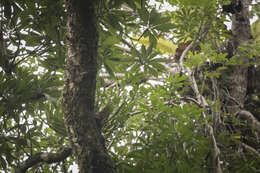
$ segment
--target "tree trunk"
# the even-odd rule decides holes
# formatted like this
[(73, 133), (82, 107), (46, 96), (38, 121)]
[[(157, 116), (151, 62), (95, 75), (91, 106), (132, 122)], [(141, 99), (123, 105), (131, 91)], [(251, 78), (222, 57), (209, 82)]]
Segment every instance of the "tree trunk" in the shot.
[(90, 0), (66, 0), (67, 18), (67, 50), (65, 84), (63, 99), (63, 107), (66, 125), (73, 151), (78, 163), (80, 173), (109, 173), (114, 172), (114, 167), (104, 145), (104, 139), (97, 125), (95, 118), (94, 104), (95, 102), (96, 79), (97, 69), (97, 51), (98, 37), (97, 20), (95, 12), (96, 11), (95, 6), (96, 1)]
[(242, 51), (239, 51), (238, 47), (242, 45), (248, 41), (251, 37), (250, 25), (249, 18), (249, 11), (248, 4), (249, 4), (248, 0), (233, 0), (233, 3), (242, 5), (240, 10), (239, 7), (232, 16), (232, 39), (231, 37), (232, 51), (231, 49), (232, 54), (236, 56), (235, 59), (238, 64), (238, 65), (230, 67), (228, 76), (229, 82), (229, 93), (230, 95), (228, 107), (228, 112), (234, 115), (237, 112), (242, 108), (244, 107), (245, 97), (246, 99), (247, 85), (248, 66), (247, 65), (248, 61), (248, 57), (245, 56)]

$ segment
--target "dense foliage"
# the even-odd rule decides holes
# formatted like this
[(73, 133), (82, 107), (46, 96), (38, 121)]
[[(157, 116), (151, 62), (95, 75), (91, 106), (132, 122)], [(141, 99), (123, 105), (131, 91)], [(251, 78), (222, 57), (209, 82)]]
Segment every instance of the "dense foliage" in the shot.
[[(260, 6), (258, 1), (250, 1), (250, 19), (256, 21), (251, 26), (252, 38), (239, 45), (235, 52), (230, 53), (229, 41), (233, 38), (230, 28), (233, 14), (224, 12), (222, 6), (230, 3), (220, 0), (180, 0), (156, 1), (134, 0), (130, 1), (116, 0), (104, 1), (100, 0), (97, 7), (99, 36), (98, 51), (98, 72), (95, 107), (96, 111), (110, 115), (103, 122), (102, 133), (105, 139), (106, 147), (120, 173), (137, 172), (210, 172), (219, 171), (218, 166), (225, 172), (260, 172), (260, 84), (257, 80), (260, 74), (259, 64), (260, 46), (260, 19)], [(0, 110), (0, 172), (12, 172), (29, 159), (42, 152), (57, 153), (70, 146), (64, 124), (62, 109), (62, 90), (64, 83), (66, 48), (66, 10), (63, 0), (37, 0), (33, 1), (1, 0), (0, 5)], [(66, 172), (75, 161), (74, 156), (69, 153), (59, 162), (42, 160), (29, 168), (27, 172)], [(235, 67), (248, 68), (247, 93), (242, 103), (231, 95), (234, 82), (230, 84), (231, 68), (236, 74)], [(249, 60), (243, 62), (240, 57)]]

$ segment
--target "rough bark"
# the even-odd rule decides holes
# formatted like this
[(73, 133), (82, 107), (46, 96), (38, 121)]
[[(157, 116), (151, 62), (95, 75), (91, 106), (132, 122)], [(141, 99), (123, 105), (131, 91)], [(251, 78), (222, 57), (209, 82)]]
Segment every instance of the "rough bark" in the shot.
[(52, 163), (59, 162), (66, 159), (67, 157), (71, 155), (71, 148), (63, 148), (63, 150), (59, 152), (55, 153), (40, 153), (36, 154), (29, 158), (18, 166), (15, 170), (15, 173), (24, 173), (30, 168), (42, 162), (50, 164)]
[[(227, 48), (229, 53), (235, 61), (236, 63), (232, 66), (230, 66), (227, 74), (228, 82), (228, 91), (226, 100), (228, 100), (227, 104), (228, 104), (227, 110), (229, 114), (234, 115), (231, 117), (239, 119), (238, 120), (242, 124), (231, 121), (227, 122), (232, 126), (229, 127), (229, 131), (240, 134), (240, 145), (236, 146), (238, 150), (243, 146), (243, 149), (252, 151), (258, 154), (257, 149), (259, 145), (258, 137), (260, 124), (256, 117), (252, 114), (252, 110), (247, 108), (252, 108), (257, 107), (255, 103), (251, 102), (253, 106), (249, 106), (248, 94), (251, 94), (257, 90), (256, 86), (257, 82), (255, 81), (250, 81), (255, 74), (251, 74), (252, 72), (250, 69), (249, 65), (248, 50), (250, 42), (252, 38), (250, 27), (249, 14), (249, 8), (250, 0), (232, 0), (232, 4), (242, 4), (241, 9), (236, 9), (232, 15), (232, 37), (230, 43), (232, 44)], [(248, 89), (253, 90), (248, 92)], [(232, 167), (230, 171), (232, 172)]]
[(66, 81), (63, 98), (63, 104), (65, 120), (66, 125), (73, 151), (78, 163), (80, 173), (107, 173), (114, 172), (114, 168), (104, 145), (104, 139), (97, 125), (95, 118), (95, 112), (94, 108), (96, 84), (97, 64), (97, 49), (98, 37), (97, 20), (95, 12), (95, 3), (98, 1), (88, 0), (66, 0), (66, 7), (68, 15), (67, 18), (67, 42), (66, 75), (65, 77)]
[(229, 84), (229, 94), (230, 98), (228, 110), (229, 113), (234, 114), (242, 108), (244, 107), (245, 97), (246, 97), (247, 85), (247, 78), (248, 66), (246, 65), (248, 62), (248, 57), (245, 56), (238, 48), (244, 44), (246, 44), (247, 41), (251, 39), (251, 33), (250, 29), (248, 0), (233, 0), (233, 2), (231, 3), (237, 4), (241, 3), (243, 7), (239, 10), (235, 11), (235, 12), (232, 16), (232, 40), (231, 38), (232, 50), (234, 56), (235, 54), (235, 59), (238, 64), (238, 65), (230, 67), (228, 77), (229, 81), (228, 86)]

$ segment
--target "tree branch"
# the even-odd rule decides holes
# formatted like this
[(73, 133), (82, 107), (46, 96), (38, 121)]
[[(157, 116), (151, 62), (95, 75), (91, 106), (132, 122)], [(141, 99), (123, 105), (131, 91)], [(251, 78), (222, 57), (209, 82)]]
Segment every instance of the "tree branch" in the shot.
[(181, 97), (179, 98), (185, 101), (191, 101), (201, 108), (203, 108), (201, 104), (195, 99), (190, 97), (184, 96), (186, 97)]
[(37, 164), (42, 162), (50, 164), (53, 163), (62, 161), (72, 154), (72, 149), (67, 147), (65, 148), (63, 148), (62, 151), (55, 153), (38, 153), (32, 156), (23, 162), (15, 169), (15, 173), (25, 173), (28, 169)]
[(249, 150), (255, 154), (256, 155), (258, 155), (256, 156), (260, 158), (260, 154), (257, 150), (250, 146), (244, 143), (241, 143), (241, 144), (245, 149)]
[(221, 168), (219, 156), (220, 156), (220, 151), (217, 145), (217, 144), (214, 134), (213, 128), (209, 125), (208, 126), (207, 125), (209, 134), (213, 149), (212, 152), (213, 157), (212, 158), (212, 165), (214, 166), (213, 170), (214, 168), (214, 172), (218, 173), (222, 173), (223, 172)]
[(241, 110), (235, 114), (237, 115), (241, 118), (243, 118), (247, 120), (253, 127), (255, 129), (260, 133), (260, 123), (254, 116), (251, 112), (244, 110)]
[[(208, 107), (208, 104), (206, 100), (199, 90), (198, 87), (194, 74), (190, 68), (184, 66), (184, 59), (185, 57), (196, 41), (197, 40), (193, 40), (185, 49), (182, 54), (180, 58), (180, 64), (182, 71), (184, 71), (187, 75), (192, 89), (196, 96), (196, 99), (198, 100), (191, 100), (201, 107), (206, 108), (204, 107)], [(213, 149), (212, 150), (212, 164), (214, 168), (214, 170), (213, 172), (217, 173), (221, 173), (223, 172), (221, 168), (220, 159), (220, 149), (218, 148), (216, 139), (214, 135), (214, 131), (212, 126), (211, 125), (207, 125), (207, 130), (209, 134), (210, 139), (212, 144)], [(198, 38), (202, 38), (206, 35), (207, 31), (206, 29), (205, 32)], [(202, 113), (202, 114), (204, 118), (206, 117), (205, 112)]]
[[(195, 38), (188, 46), (187, 46), (181, 55), (180, 60), (179, 59), (181, 69), (182, 71), (186, 72), (189, 79), (191, 86), (191, 87), (195, 94), (198, 102), (199, 102), (202, 107), (207, 107), (208, 105), (205, 98), (200, 94), (197, 83), (196, 82), (194, 75), (189, 67), (185, 67), (184, 64), (184, 59), (187, 54), (194, 44), (195, 44), (196, 40)], [(207, 34), (208, 30), (209, 29), (205, 29), (205, 30), (202, 34), (202, 35), (198, 37), (198, 40), (202, 38)]]

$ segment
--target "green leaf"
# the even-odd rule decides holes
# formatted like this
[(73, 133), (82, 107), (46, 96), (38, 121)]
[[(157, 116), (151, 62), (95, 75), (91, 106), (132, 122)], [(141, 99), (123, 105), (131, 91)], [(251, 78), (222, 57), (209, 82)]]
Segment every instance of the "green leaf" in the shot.
[(5, 170), (7, 169), (7, 163), (5, 159), (0, 155), (0, 164), (2, 169)]
[(167, 23), (163, 24), (161, 24), (155, 27), (155, 29), (156, 29), (162, 32), (166, 32), (170, 31), (170, 30), (175, 28), (176, 27), (175, 24)]
[(260, 41), (260, 19), (256, 20), (251, 26), (251, 29), (252, 35), (255, 40)]
[(143, 23), (144, 26), (145, 24), (145, 27), (148, 23), (149, 17), (149, 13), (146, 8), (141, 8), (143, 9), (139, 9), (137, 10)]
[(161, 15), (156, 11), (157, 10), (153, 8), (151, 11), (150, 15), (149, 22), (151, 25), (156, 25), (160, 23), (161, 23)]

